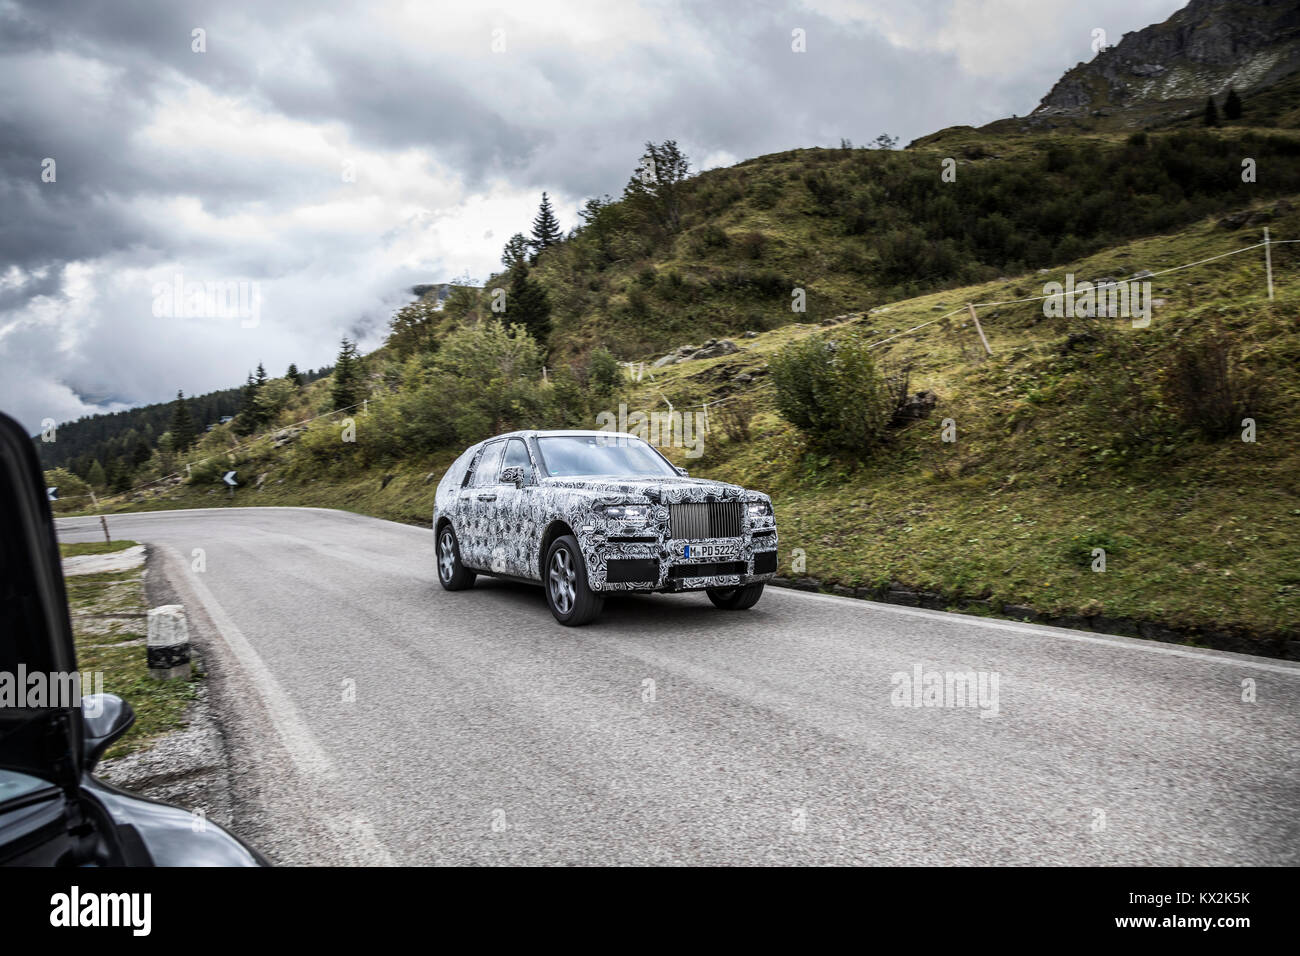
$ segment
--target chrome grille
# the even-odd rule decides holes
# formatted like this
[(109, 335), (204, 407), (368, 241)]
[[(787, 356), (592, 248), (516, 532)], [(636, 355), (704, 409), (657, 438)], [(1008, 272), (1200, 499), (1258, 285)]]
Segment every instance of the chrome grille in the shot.
[(743, 521), (743, 503), (738, 501), (719, 502), (693, 502), (670, 505), (670, 534), (673, 539), (701, 539), (738, 537), (742, 535)]

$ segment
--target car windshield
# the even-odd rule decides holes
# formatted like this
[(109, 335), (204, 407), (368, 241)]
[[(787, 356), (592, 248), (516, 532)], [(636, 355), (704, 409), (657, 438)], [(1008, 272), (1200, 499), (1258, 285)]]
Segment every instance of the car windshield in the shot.
[(616, 437), (612, 435), (593, 435), (589, 436), (555, 436), (538, 438), (548, 476), (556, 477), (590, 475), (628, 477), (654, 477), (673, 476), (677, 473), (670, 464), (642, 439)]

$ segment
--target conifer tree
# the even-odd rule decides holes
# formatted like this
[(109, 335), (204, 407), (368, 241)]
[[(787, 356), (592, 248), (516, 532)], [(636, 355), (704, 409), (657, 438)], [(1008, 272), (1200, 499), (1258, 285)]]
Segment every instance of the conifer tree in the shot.
[(1237, 120), (1241, 118), (1242, 114), (1242, 102), (1240, 97), (1234, 89), (1230, 88), (1225, 101), (1224, 110), (1224, 117), (1229, 120)]
[(533, 222), (531, 246), (534, 253), (534, 262), (539, 254), (549, 247), (557, 244), (561, 241), (562, 235), (558, 220), (553, 211), (547, 193), (543, 192), (539, 211)]
[(348, 408), (360, 403), (362, 396), (362, 389), (360, 361), (356, 345), (345, 336), (342, 340), (339, 354), (335, 366), (333, 376), (332, 400), (334, 410)]
[(192, 446), (197, 436), (193, 419), (188, 404), (184, 398), (183, 392), (178, 391), (177, 397), (173, 404), (173, 412), (169, 429), (172, 436), (173, 446), (178, 453), (182, 453)]

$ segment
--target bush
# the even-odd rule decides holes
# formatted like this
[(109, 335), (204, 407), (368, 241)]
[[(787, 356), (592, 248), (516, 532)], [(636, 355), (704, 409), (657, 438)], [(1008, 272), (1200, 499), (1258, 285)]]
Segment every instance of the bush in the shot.
[(857, 335), (836, 338), (810, 337), (785, 347), (771, 361), (771, 377), (780, 414), (802, 431), (816, 446), (866, 455), (885, 441), (894, 407), (887, 381), (877, 368), (866, 343)]
[(620, 383), (622, 379), (621, 369), (617, 360), (613, 354), (603, 347), (592, 351), (588, 359), (587, 372), (587, 379), (590, 389), (599, 394), (607, 394), (613, 391)]
[(751, 399), (735, 396), (716, 408), (715, 413), (728, 440), (734, 442), (748, 442), (750, 438), (750, 424), (755, 413), (755, 405)]
[(1218, 328), (1190, 342), (1183, 342), (1174, 346), (1163, 377), (1162, 391), (1165, 402), (1185, 425), (1196, 428), (1207, 438), (1214, 440), (1226, 437), (1241, 428), (1243, 418), (1256, 415), (1260, 392), (1258, 384), (1239, 369), (1231, 342)]

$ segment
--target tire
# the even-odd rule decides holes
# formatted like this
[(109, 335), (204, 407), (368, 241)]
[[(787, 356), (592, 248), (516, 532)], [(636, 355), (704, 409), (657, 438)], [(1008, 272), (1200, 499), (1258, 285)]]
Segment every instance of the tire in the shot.
[(764, 582), (730, 588), (708, 588), (707, 593), (710, 600), (718, 609), (733, 610), (741, 610), (753, 607), (759, 601), (764, 589)]
[(452, 591), (467, 589), (475, 583), (476, 573), (464, 567), (460, 557), (458, 541), (450, 524), (445, 524), (438, 533), (436, 541), (437, 565), (439, 582), (445, 590)]
[(565, 626), (576, 626), (586, 624), (598, 616), (603, 607), (603, 596), (590, 589), (585, 564), (578, 543), (572, 535), (565, 535), (556, 539), (549, 547), (544, 564), (543, 584), (548, 606), (557, 621)]

